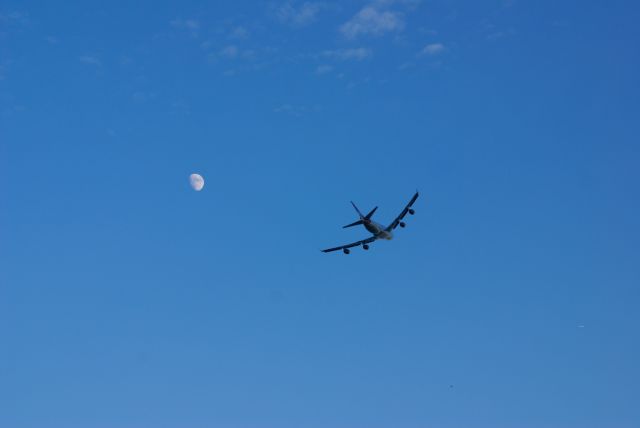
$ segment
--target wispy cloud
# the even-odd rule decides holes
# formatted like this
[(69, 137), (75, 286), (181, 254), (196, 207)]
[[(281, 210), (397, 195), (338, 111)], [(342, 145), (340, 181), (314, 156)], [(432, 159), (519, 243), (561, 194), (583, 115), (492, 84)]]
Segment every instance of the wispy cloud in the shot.
[(133, 93), (131, 97), (132, 101), (136, 102), (137, 103), (143, 103), (147, 100), (147, 96), (144, 92), (140, 91), (137, 91)]
[(192, 36), (197, 37), (200, 29), (200, 24), (198, 20), (192, 19), (185, 19), (177, 18), (170, 21), (171, 27), (181, 30), (185, 30), (189, 32)]
[(5, 80), (7, 77), (7, 72), (11, 70), (9, 70), (14, 61), (9, 59), (0, 59), (0, 80)]
[(25, 25), (29, 23), (29, 17), (27, 12), (21, 11), (13, 11), (6, 13), (0, 13), (0, 23), (12, 24)]
[(274, 112), (277, 113), (283, 113), (290, 114), (296, 116), (301, 116), (305, 109), (304, 107), (299, 107), (288, 104), (284, 104), (274, 108)]
[(275, 8), (275, 16), (282, 22), (299, 27), (306, 26), (316, 20), (318, 14), (324, 6), (324, 4), (320, 2), (305, 2), (301, 4), (292, 1), (288, 1)]
[(174, 101), (171, 105), (172, 109), (172, 113), (177, 114), (185, 115), (189, 115), (191, 114), (191, 110), (189, 104), (185, 101), (181, 99)]
[(414, 66), (414, 63), (410, 61), (408, 61), (399, 65), (397, 68), (398, 71), (404, 71)]
[(44, 39), (46, 42), (52, 45), (55, 45), (59, 43), (59, 39), (53, 36), (46, 36)]
[(232, 29), (229, 34), (229, 37), (233, 39), (245, 39), (249, 37), (249, 32), (245, 27), (241, 26), (237, 26)]
[(327, 74), (333, 71), (333, 66), (325, 64), (321, 65), (319, 65), (316, 69), (316, 74), (321, 75)]
[(239, 50), (237, 46), (233, 45), (228, 45), (220, 50), (220, 55), (227, 58), (235, 58), (238, 56)]
[(400, 31), (405, 28), (404, 16), (401, 12), (392, 10), (389, 7), (396, 2), (388, 0), (379, 0), (371, 3), (364, 7), (359, 11), (348, 21), (343, 24), (340, 28), (340, 32), (347, 38), (352, 39), (365, 35), (379, 36), (389, 32), (395, 32)]
[(509, 28), (505, 30), (498, 30), (490, 32), (486, 35), (486, 39), (490, 41), (495, 41), (503, 38), (512, 36), (516, 34), (516, 32), (513, 28)]
[(368, 58), (372, 56), (372, 52), (371, 49), (361, 47), (359, 48), (328, 50), (321, 52), (321, 56), (328, 58), (345, 61), (348, 60), (352, 60), (361, 61)]
[(135, 103), (141, 104), (155, 99), (157, 96), (155, 92), (147, 92), (138, 90), (134, 92), (131, 96), (131, 100)]
[(122, 55), (119, 59), (119, 64), (124, 67), (132, 65), (134, 62), (133, 58), (127, 55)]
[(214, 29), (215, 37), (207, 38), (200, 43), (200, 47), (204, 50), (209, 50), (223, 46), (223, 49), (225, 44), (229, 45), (233, 45), (249, 38), (250, 36), (250, 31), (244, 26), (240, 25), (234, 26), (224, 25)]
[(233, 44), (225, 46), (215, 53), (208, 54), (211, 61), (215, 61), (221, 58), (229, 60), (233, 60), (238, 59), (250, 61), (255, 59), (257, 54), (255, 50), (249, 49), (242, 49), (236, 45)]
[(101, 61), (97, 56), (93, 55), (84, 55), (79, 57), (79, 61), (85, 64), (91, 65), (94, 66), (99, 67), (103, 66)]
[(301, 105), (282, 104), (272, 110), (276, 113), (281, 114), (285, 114), (297, 117), (300, 117), (308, 113), (315, 113), (321, 111), (321, 106), (316, 105), (309, 107)]
[(428, 44), (422, 49), (421, 54), (426, 55), (437, 55), (445, 51), (445, 46), (441, 43), (430, 43), (432, 44)]

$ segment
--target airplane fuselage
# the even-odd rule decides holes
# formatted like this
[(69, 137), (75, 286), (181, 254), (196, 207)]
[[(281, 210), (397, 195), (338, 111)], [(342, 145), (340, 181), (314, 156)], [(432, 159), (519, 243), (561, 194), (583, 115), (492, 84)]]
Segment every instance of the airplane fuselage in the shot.
[(358, 213), (359, 219), (342, 227), (347, 228), (363, 225), (372, 236), (358, 241), (335, 247), (322, 250), (322, 252), (327, 253), (341, 250), (346, 254), (350, 254), (351, 248), (360, 247), (365, 250), (369, 250), (370, 244), (377, 240), (390, 240), (394, 237), (392, 231), (397, 227), (406, 228), (406, 223), (402, 221), (407, 214), (414, 215), (415, 211), (412, 207), (419, 195), (417, 190), (413, 197), (396, 218), (386, 227), (372, 220), (372, 217), (378, 208), (377, 206), (365, 215), (359, 210), (353, 201), (350, 201), (355, 211)]
[(365, 220), (363, 225), (368, 231), (379, 239), (383, 239), (390, 240), (394, 237), (391, 231), (387, 231), (384, 226), (372, 220), (368, 219)]

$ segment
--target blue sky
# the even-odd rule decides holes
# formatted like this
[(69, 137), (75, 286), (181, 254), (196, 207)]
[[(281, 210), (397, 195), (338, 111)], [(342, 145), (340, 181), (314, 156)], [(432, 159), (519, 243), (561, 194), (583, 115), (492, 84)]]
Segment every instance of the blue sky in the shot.
[[(8, 2), (0, 6), (0, 426), (16, 428), (260, 427), (636, 427), (640, 425), (639, 246), (640, 7), (633, 2), (396, 0), (327, 2), (79, 2)], [(379, 204), (375, 219), (389, 223), (418, 188), (417, 212), (391, 242), (374, 243), (369, 252), (323, 254), (318, 250), (367, 237), (365, 229), (340, 229), (355, 218), (349, 199), (366, 211)], [(203, 192), (190, 190), (187, 177), (196, 171), (207, 179)]]

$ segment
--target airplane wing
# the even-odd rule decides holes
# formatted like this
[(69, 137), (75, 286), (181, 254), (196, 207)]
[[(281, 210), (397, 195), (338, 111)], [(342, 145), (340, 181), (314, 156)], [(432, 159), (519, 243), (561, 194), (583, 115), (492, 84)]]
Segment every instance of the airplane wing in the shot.
[(405, 207), (397, 218), (388, 226), (386, 230), (390, 231), (394, 229), (399, 225), (401, 221), (406, 215), (411, 209), (411, 214), (413, 211), (411, 207), (419, 196), (419, 192), (416, 192), (409, 202)]
[(323, 250), (321, 251), (326, 253), (329, 252), (340, 250), (346, 250), (350, 248), (362, 245), (371, 243), (377, 239), (374, 235), (372, 237), (359, 241), (349, 244), (336, 247)]

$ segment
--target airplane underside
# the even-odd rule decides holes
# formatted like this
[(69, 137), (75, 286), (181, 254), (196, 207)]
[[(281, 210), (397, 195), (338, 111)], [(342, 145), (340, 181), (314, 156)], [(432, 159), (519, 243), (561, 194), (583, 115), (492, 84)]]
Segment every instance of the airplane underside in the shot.
[(323, 252), (330, 252), (338, 250), (342, 250), (346, 254), (350, 254), (350, 248), (360, 246), (365, 250), (369, 250), (369, 244), (379, 239), (390, 240), (394, 237), (392, 231), (397, 227), (405, 228), (406, 224), (402, 221), (406, 214), (415, 215), (415, 210), (411, 207), (418, 197), (420, 193), (416, 192), (412, 198), (400, 214), (389, 226), (385, 227), (371, 219), (378, 207), (373, 208), (367, 215), (363, 215), (353, 202), (351, 202), (360, 219), (343, 227), (346, 228), (358, 225), (363, 225), (373, 236), (353, 243), (323, 250)]

